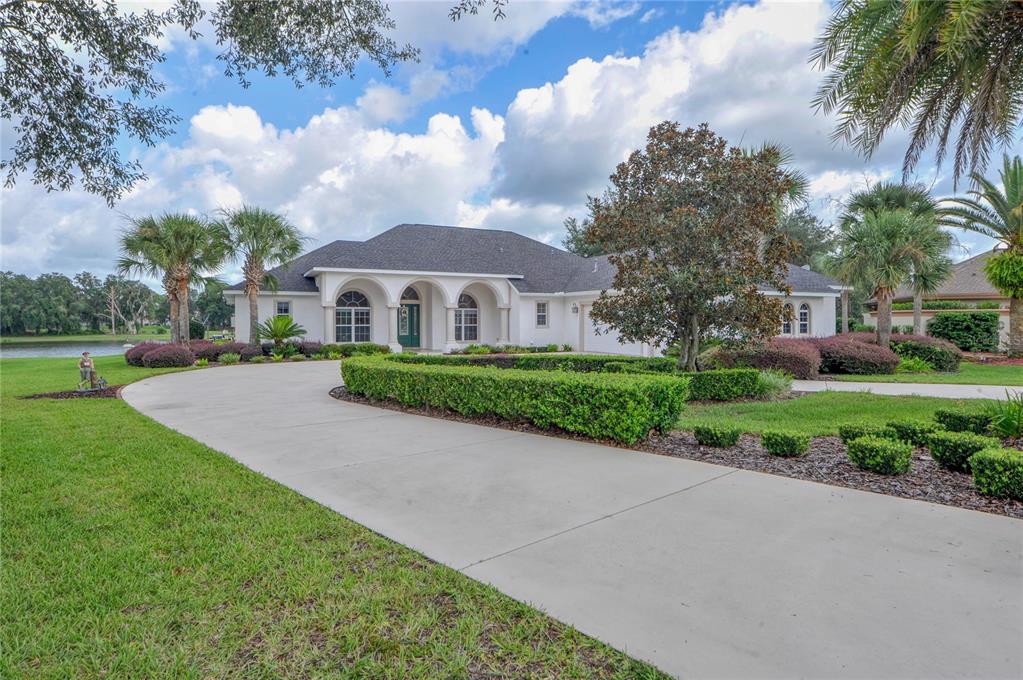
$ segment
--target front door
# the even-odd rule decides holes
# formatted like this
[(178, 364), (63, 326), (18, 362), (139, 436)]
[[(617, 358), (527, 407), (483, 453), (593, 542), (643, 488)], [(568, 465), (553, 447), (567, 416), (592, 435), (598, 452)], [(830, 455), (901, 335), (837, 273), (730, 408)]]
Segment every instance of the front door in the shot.
[(420, 304), (406, 304), (402, 303), (398, 311), (398, 341), (404, 347), (416, 348), (420, 347)]

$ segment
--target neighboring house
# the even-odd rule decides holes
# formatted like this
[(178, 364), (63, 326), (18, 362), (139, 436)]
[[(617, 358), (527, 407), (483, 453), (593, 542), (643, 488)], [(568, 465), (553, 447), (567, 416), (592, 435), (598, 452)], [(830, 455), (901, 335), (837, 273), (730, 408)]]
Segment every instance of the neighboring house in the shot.
[[(924, 304), (923, 319), (925, 324), (938, 312), (977, 311), (978, 305), (981, 311), (995, 311), (999, 313), (1000, 321), (1000, 341), (1003, 345), (1007, 340), (1009, 313), (1008, 308), (1009, 300), (991, 285), (984, 272), (984, 264), (995, 251), (989, 251), (957, 263), (948, 279), (935, 291), (924, 296)], [(904, 326), (913, 326), (913, 313), (911, 307), (914, 292), (907, 286), (898, 288), (892, 301), (911, 308), (893, 310), (893, 325)], [(964, 304), (966, 309), (928, 309), (928, 304), (934, 301), (952, 301)], [(868, 300), (868, 306), (864, 314), (864, 324), (877, 325), (876, 303)]]
[[(325, 342), (373, 342), (391, 345), (391, 349), (415, 348), (446, 351), (472, 343), (535, 345), (567, 344), (580, 351), (652, 356), (652, 347), (638, 343), (619, 344), (617, 333), (607, 333), (588, 317), (593, 301), (612, 284), (614, 272), (606, 257), (585, 258), (509, 231), (411, 224), (402, 224), (366, 241), (334, 241), (272, 271), (278, 282), (277, 292), (262, 290), (257, 301), (260, 321), (272, 315), (289, 315), (308, 332), (305, 338)], [(779, 331), (790, 336), (824, 336), (834, 334), (838, 283), (817, 273), (790, 264), (789, 279), (794, 320)], [(234, 297), (236, 338), (248, 337), (249, 313), (241, 283), (224, 292)]]

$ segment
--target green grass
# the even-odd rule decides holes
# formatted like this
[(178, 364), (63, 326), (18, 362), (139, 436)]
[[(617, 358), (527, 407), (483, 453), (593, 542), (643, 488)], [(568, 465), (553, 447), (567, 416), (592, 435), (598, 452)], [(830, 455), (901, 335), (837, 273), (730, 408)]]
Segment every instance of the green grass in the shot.
[(981, 410), (991, 401), (985, 400), (955, 400), (938, 398), (876, 395), (855, 392), (819, 392), (795, 398), (771, 402), (735, 402), (719, 404), (694, 404), (687, 407), (678, 424), (678, 429), (690, 429), (698, 425), (721, 425), (741, 428), (746, 432), (759, 433), (766, 429), (783, 429), (797, 431), (814, 436), (835, 435), (839, 426), (846, 423), (883, 423), (889, 420), (913, 418), (931, 420), (936, 409), (959, 407)]
[(958, 373), (938, 373), (875, 375), (844, 375), (832, 376), (837, 380), (859, 382), (925, 383), (1023, 386), (1023, 366), (1007, 365), (990, 365), (962, 362)]
[[(0, 360), (2, 511), (3, 558), (0, 569), (0, 677), (344, 677), (358, 678), (579, 677), (654, 678), (657, 671), (477, 582), (374, 533), (138, 413), (118, 399), (16, 400), (13, 396), (72, 388), (78, 378), (74, 360), (45, 358)], [(113, 384), (129, 382), (157, 372), (125, 365), (120, 357), (99, 357), (96, 368)]]
[(46, 334), (36, 335), (4, 336), (0, 337), (0, 344), (66, 343), (127, 342), (137, 342), (143, 340), (170, 340), (170, 332), (156, 333), (147, 331), (139, 334), (118, 334), (114, 335), (107, 333), (71, 335), (56, 335)]

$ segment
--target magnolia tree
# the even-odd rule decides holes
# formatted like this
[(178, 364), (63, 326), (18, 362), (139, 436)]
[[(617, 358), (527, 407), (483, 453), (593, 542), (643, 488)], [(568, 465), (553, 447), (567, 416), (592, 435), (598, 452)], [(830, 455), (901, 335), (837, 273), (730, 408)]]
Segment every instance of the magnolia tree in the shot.
[(748, 152), (729, 145), (706, 125), (682, 130), (677, 122), (664, 122), (649, 130), (646, 147), (632, 153), (610, 178), (611, 186), (599, 197), (590, 197), (586, 241), (600, 252), (606, 252), (617, 269), (612, 291), (603, 291), (592, 307), (591, 317), (617, 332), (623, 341), (642, 342), (678, 348), (678, 367), (694, 371), (701, 340), (711, 335), (746, 341), (765, 338), (776, 333), (784, 312), (781, 297), (764, 295), (766, 289), (787, 293), (786, 263), (791, 241), (778, 230), (778, 206), (789, 195), (794, 179), (780, 167), (778, 151), (769, 147)]

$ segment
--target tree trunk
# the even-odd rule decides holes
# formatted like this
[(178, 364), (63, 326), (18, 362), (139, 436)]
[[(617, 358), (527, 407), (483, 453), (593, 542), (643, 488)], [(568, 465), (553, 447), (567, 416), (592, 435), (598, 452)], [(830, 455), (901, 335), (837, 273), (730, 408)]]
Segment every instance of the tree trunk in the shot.
[(178, 344), (180, 340), (179, 335), (179, 307), (176, 293), (168, 294), (168, 298), (170, 310), (170, 321), (171, 343)]
[(247, 293), (249, 312), (249, 344), (254, 345), (259, 345), (258, 324), (258, 300), (257, 298), (258, 290), (254, 288), (250, 288)]
[(876, 295), (877, 301), (877, 312), (878, 316), (877, 331), (877, 338), (879, 346), (886, 348), (890, 346), (890, 342), (892, 319), (892, 301), (889, 293), (885, 293)]
[(111, 324), (111, 335), (116, 335), (116, 326), (115, 303), (114, 287), (111, 285), (109, 293), (109, 300)]
[(844, 289), (841, 293), (841, 305), (842, 333), (849, 333), (849, 291)]
[(697, 364), (696, 362), (699, 350), (699, 325), (695, 314), (684, 327), (681, 340), (677, 343), (679, 352), (676, 364), (678, 370), (691, 372), (697, 370)]
[(914, 334), (919, 335), (924, 335), (924, 331), (922, 315), (923, 293), (922, 291), (917, 291), (914, 293), (913, 308), (913, 324)]
[(190, 339), (190, 332), (189, 323), (190, 319), (188, 301), (188, 278), (179, 278), (177, 285), (178, 308), (179, 318), (179, 342), (187, 346)]
[(1023, 300), (1015, 297), (1010, 297), (1009, 316), (1008, 351), (1010, 357), (1018, 357), (1023, 356)]

